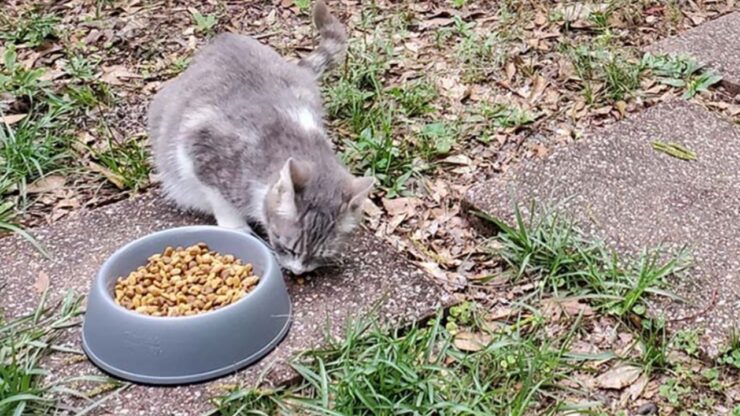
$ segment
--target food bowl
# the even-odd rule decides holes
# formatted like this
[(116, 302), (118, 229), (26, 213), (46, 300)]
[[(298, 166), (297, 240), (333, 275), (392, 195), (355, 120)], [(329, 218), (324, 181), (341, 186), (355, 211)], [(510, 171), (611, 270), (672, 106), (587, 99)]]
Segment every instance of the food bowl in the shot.
[[(130, 381), (149, 384), (182, 384), (203, 381), (236, 371), (260, 359), (274, 348), (287, 333), (291, 322), (291, 304), (280, 269), (270, 250), (258, 239), (245, 233), (212, 226), (188, 226), (154, 233), (127, 244), (114, 253), (103, 265), (95, 278), (88, 299), (82, 333), (83, 349), (93, 363), (108, 373)], [(144, 264), (151, 255), (162, 252), (167, 246), (187, 247), (202, 242), (206, 243), (211, 250), (224, 254), (231, 254), (254, 267), (254, 273), (261, 278), (256, 287), (236, 302), (222, 308), (196, 315), (173, 317), (155, 317), (129, 310), (117, 304), (113, 297), (113, 289), (117, 278), (128, 274)]]

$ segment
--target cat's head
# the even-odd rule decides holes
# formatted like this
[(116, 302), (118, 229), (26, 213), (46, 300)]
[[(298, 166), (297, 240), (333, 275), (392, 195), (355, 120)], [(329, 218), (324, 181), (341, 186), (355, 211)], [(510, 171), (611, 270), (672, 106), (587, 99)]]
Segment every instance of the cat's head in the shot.
[(311, 271), (330, 262), (341, 250), (346, 238), (355, 228), (361, 219), (363, 203), (374, 184), (374, 179), (370, 177), (354, 177), (340, 169), (332, 169), (332, 173), (320, 172), (313, 163), (298, 161), (291, 158), (284, 165), (276, 181), (270, 186), (265, 201), (266, 232), (281, 265), (286, 269), (297, 275)]

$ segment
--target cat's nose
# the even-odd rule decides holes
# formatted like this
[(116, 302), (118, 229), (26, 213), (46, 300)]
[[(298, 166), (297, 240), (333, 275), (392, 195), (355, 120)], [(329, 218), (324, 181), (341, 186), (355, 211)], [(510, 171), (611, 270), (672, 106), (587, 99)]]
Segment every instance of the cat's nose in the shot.
[(306, 272), (305, 268), (302, 263), (292, 258), (290, 259), (284, 259), (281, 261), (283, 268), (295, 275), (300, 275)]

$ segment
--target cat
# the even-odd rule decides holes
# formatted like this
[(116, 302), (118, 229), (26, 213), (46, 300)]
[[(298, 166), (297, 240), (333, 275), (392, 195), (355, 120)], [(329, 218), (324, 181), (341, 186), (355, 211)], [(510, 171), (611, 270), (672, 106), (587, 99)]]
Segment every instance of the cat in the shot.
[(180, 207), (213, 215), (219, 226), (253, 232), (248, 223), (257, 224), (264, 232), (282, 267), (297, 275), (309, 272), (334, 260), (362, 217), (362, 204), (374, 187), (374, 178), (353, 176), (337, 157), (322, 123), (324, 114), (318, 81), (326, 69), (342, 61), (346, 53), (347, 37), (345, 29), (321, 0), (314, 4), (312, 15), (320, 37), (318, 48), (297, 63), (289, 62), (271, 48), (250, 37), (234, 34), (220, 34), (195, 55), (189, 67), (157, 93), (150, 104), (148, 124), (156, 168), (161, 178), (165, 195)]

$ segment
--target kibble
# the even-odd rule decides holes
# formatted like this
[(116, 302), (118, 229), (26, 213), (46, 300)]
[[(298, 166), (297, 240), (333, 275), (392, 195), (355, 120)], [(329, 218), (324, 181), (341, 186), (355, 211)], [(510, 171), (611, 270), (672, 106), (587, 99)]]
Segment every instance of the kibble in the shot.
[(162, 253), (151, 255), (146, 265), (140, 267), (126, 277), (119, 277), (115, 285), (114, 296), (116, 302), (123, 307), (146, 315), (168, 317), (196, 315), (218, 309), (236, 302), (253, 289), (259, 283), (259, 277), (253, 274), (253, 267), (250, 263), (244, 264), (232, 255), (224, 255), (211, 251), (206, 244), (201, 243), (188, 247), (167, 247)]

